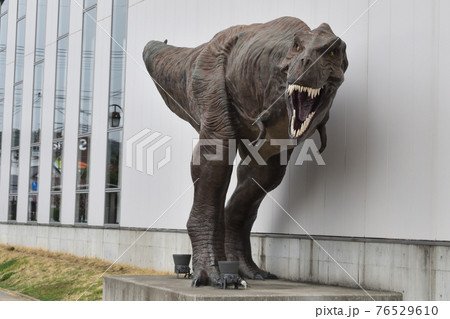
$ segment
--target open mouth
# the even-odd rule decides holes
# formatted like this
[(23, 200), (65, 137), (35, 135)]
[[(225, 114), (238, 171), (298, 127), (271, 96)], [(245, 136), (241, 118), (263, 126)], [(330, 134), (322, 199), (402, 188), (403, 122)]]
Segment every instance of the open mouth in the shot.
[(319, 106), (322, 97), (320, 94), (323, 88), (313, 88), (292, 84), (288, 86), (287, 92), (292, 110), (292, 116), (290, 120), (290, 133), (292, 137), (300, 137), (308, 128)]

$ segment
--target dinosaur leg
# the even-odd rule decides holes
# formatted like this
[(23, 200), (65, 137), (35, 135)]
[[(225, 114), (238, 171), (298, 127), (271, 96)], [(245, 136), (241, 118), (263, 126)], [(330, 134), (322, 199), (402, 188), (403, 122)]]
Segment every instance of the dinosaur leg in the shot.
[(193, 251), (193, 286), (208, 285), (216, 285), (219, 278), (218, 260), (226, 260), (224, 249), (224, 206), (226, 194), (228, 188), (233, 166), (228, 164), (228, 147), (224, 144), (223, 155), (223, 160), (207, 160), (208, 156), (216, 154), (214, 147), (197, 145), (194, 151), (193, 160), (191, 164), (191, 172), (194, 183), (195, 181), (194, 194), (194, 202), (187, 225), (187, 229), (191, 240)]
[[(269, 159), (267, 166), (261, 166), (255, 167), (239, 165), (237, 173), (238, 177), (238, 184), (225, 209), (225, 249), (227, 260), (236, 260), (240, 261), (240, 271), (243, 276), (253, 279), (276, 279), (276, 276), (260, 269), (253, 261), (251, 251), (250, 236), (250, 232), (257, 215), (258, 209), (267, 192), (276, 188), (281, 182), (285, 174), (286, 166), (280, 163), (280, 155), (276, 155)], [(293, 151), (292, 150), (288, 152), (288, 159)]]

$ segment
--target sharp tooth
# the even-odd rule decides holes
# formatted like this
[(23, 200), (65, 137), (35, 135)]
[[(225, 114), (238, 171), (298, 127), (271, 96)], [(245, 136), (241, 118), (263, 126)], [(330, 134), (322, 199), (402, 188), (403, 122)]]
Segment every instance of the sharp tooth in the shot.
[(292, 95), (293, 89), (292, 85), (291, 84), (288, 88), (288, 91), (289, 95)]
[(316, 89), (318, 90), (317, 95), (320, 95), (321, 88)]
[(295, 133), (294, 126), (296, 115), (296, 111), (294, 108), (293, 115), (291, 121), (291, 134), (294, 136)]

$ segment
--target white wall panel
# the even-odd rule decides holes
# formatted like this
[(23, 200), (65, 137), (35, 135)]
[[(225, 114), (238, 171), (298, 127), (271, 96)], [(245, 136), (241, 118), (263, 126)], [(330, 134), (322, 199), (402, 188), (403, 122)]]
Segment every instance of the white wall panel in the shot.
[(428, 209), (433, 209), (434, 213), (432, 214), (435, 238), (440, 239), (444, 238), (448, 240), (450, 236), (449, 232), (450, 218), (449, 192), (450, 188), (450, 170), (448, 166), (450, 162), (450, 132), (449, 128), (450, 110), (450, 95), (448, 74), (450, 69), (450, 61), (447, 57), (450, 50), (450, 21), (447, 14), (450, 9), (450, 2), (442, 0), (435, 6), (437, 28), (434, 35), (438, 37), (437, 60), (436, 72), (438, 92), (435, 100), (437, 107), (436, 113), (433, 115), (435, 120), (436, 126), (433, 137), (433, 154), (424, 154), (424, 156), (428, 155), (432, 160), (429, 165), (432, 167), (433, 183), (431, 190), (433, 194), (433, 206)]
[[(169, 165), (152, 177), (128, 168), (124, 168), (123, 221), (126, 225), (139, 225), (143, 219), (146, 225), (157, 218), (159, 212), (189, 186), (189, 139), (196, 133), (167, 109), (143, 67), (140, 56), (146, 41), (154, 39), (163, 40), (167, 38), (170, 44), (193, 47), (207, 41), (217, 32), (232, 25), (262, 22), (284, 15), (294, 15), (303, 19), (313, 28), (322, 22), (328, 22), (336, 33), (347, 42), (350, 66), (346, 74), (346, 79), (335, 100), (328, 127), (329, 145), (324, 156), (326, 167), (319, 167), (312, 163), (296, 166), (291, 163), (281, 186), (271, 194), (309, 233), (326, 235), (432, 239), (450, 239), (449, 235), (437, 235), (434, 229), (438, 223), (434, 220), (448, 204), (439, 191), (447, 179), (440, 177), (435, 165), (441, 163), (435, 153), (442, 154), (439, 123), (445, 121), (437, 112), (446, 112), (442, 105), (448, 97), (438, 89), (439, 81), (448, 81), (440, 76), (442, 59), (436, 57), (449, 49), (440, 49), (443, 37), (448, 36), (445, 22), (436, 23), (442, 2), (379, 1), (365, 14), (361, 15), (373, 1), (260, 1), (256, 2), (182, 1), (167, 2), (131, 1), (130, 5), (129, 52), (135, 59), (128, 59), (127, 106), (125, 140), (146, 127), (171, 135), (174, 155), (182, 147), (182, 156), (176, 156)], [(255, 224), (254, 231), (304, 233), (269, 197), (261, 205), (260, 215)], [(167, 228), (184, 226), (190, 208), (192, 192), (180, 201), (182, 223), (178, 217), (167, 218)], [(130, 112), (130, 104), (139, 108)], [(230, 189), (230, 193), (235, 183), (234, 177)]]
[(91, 225), (103, 225), (104, 221), (105, 188), (106, 164), (107, 140), (109, 89), (109, 74), (110, 60), (104, 57), (109, 56), (110, 52), (111, 15), (112, 5), (112, 1), (100, 1), (98, 4), (97, 14), (98, 26), (96, 32), (96, 44), (95, 51), (96, 59), (95, 63), (94, 82), (92, 137), (90, 160), (90, 189), (88, 215), (89, 213), (88, 223)]
[[(300, 150), (295, 151), (282, 185), (271, 194), (283, 209), (270, 198), (264, 200), (253, 231), (259, 232), (306, 233), (325, 235), (440, 240), (450, 240), (446, 225), (450, 223), (449, 210), (450, 170), (446, 167), (450, 161), (450, 134), (448, 129), (450, 97), (448, 73), (450, 66), (447, 56), (450, 51), (450, 25), (446, 14), (450, 9), (449, 1), (400, 0), (392, 1), (359, 0), (281, 1), (233, 1), (180, 0), (168, 1), (130, 0), (128, 18), (127, 61), (124, 139), (124, 155), (122, 163), (122, 187), (121, 226), (168, 228), (184, 228), (191, 208), (193, 192), (189, 166), (193, 139), (197, 136), (195, 131), (166, 107), (142, 62), (142, 50), (149, 40), (168, 40), (171, 45), (193, 47), (208, 41), (218, 32), (233, 25), (263, 22), (285, 15), (302, 18), (312, 29), (325, 21), (346, 41), (349, 64), (345, 80), (336, 97), (328, 127), (328, 147), (323, 156), (327, 166), (318, 166), (314, 163), (294, 164)], [(102, 30), (97, 30), (94, 119), (89, 223), (100, 226), (103, 220), (106, 137), (106, 105), (108, 80), (109, 42)], [(77, 115), (78, 110), (81, 27), (81, 9), (72, 2), (69, 69), (67, 137), (65, 141), (64, 168), (63, 223), (73, 223), (75, 194)], [(146, 127), (171, 137), (172, 161), (152, 176), (137, 170), (135, 164), (130, 168), (125, 165), (126, 141)], [(57, 6), (49, 0), (44, 103), (42, 140), (41, 183), (49, 188), (51, 153), (51, 122), (53, 107), (55, 38)], [(0, 184), (0, 220), (6, 220), (9, 166), (4, 163), (9, 160), (12, 92), (8, 89), (5, 101), (4, 145)], [(39, 222), (48, 222), (49, 192), (41, 187), (39, 201)], [(112, 6), (109, 0), (99, 5), (98, 19), (105, 30), (110, 31), (110, 11), (101, 9)], [(14, 40), (8, 38), (7, 82), (13, 80)], [(15, 30), (14, 9), (10, 13), (9, 30)], [(164, 157), (164, 147), (155, 153), (156, 162)], [(302, 226), (304, 231), (285, 214), (284, 209)], [(237, 179), (233, 176), (229, 192), (233, 191)]]

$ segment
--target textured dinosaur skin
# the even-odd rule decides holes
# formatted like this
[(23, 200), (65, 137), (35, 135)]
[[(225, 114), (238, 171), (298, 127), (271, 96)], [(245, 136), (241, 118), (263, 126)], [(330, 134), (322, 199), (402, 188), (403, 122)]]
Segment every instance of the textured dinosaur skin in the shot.
[[(193, 286), (217, 284), (219, 277), (218, 260), (239, 260), (241, 276), (256, 279), (277, 278), (256, 266), (251, 257), (250, 233), (260, 205), (266, 194), (281, 184), (287, 165), (280, 160), (283, 156), (289, 158), (295, 146), (290, 146), (285, 154), (280, 153), (280, 146), (269, 143), (270, 139), (289, 139), (300, 143), (310, 136), (317, 130), (321, 138), (321, 153), (326, 147), (325, 125), (329, 117), (329, 111), (338, 88), (344, 80), (344, 73), (348, 65), (344, 42), (335, 36), (328, 24), (322, 24), (312, 31), (302, 20), (291, 17), (283, 17), (266, 23), (235, 26), (218, 33), (209, 42), (194, 48), (175, 47), (159, 41), (149, 41), (143, 52), (144, 62), (167, 106), (177, 115), (191, 124), (198, 132), (201, 139), (217, 139), (223, 141), (223, 161), (208, 161), (207, 156), (216, 153), (216, 148), (197, 145), (191, 164), (191, 173), (194, 184), (194, 200), (187, 226), (193, 249)], [(260, 139), (259, 153), (268, 165), (257, 165), (253, 159), (248, 166), (240, 164), (237, 168), (238, 186), (225, 206), (225, 199), (233, 168), (228, 159), (236, 156), (230, 140), (237, 140), (241, 159), (251, 155), (243, 144), (242, 139), (253, 141)]]

